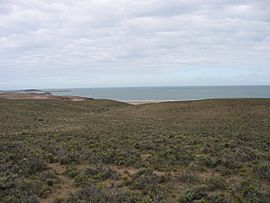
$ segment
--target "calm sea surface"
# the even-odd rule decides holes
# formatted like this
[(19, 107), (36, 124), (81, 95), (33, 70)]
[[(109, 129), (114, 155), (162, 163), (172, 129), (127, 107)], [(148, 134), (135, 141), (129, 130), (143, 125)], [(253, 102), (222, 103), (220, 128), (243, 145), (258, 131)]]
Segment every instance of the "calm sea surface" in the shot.
[(113, 88), (82, 88), (72, 89), (50, 90), (56, 95), (66, 95), (79, 96), (93, 98), (98, 98), (120, 100), (194, 100), (199, 99), (222, 98), (270, 98), (270, 86), (199, 86), (183, 86), (179, 87), (135, 87)]

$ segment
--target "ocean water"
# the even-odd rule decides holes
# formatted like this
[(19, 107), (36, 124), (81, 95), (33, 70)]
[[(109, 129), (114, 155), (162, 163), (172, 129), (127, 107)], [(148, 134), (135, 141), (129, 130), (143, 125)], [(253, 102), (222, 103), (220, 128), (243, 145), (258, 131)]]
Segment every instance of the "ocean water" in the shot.
[(147, 100), (197, 100), (201, 99), (222, 98), (270, 98), (270, 86), (178, 86), (176, 87), (132, 87), (110, 88), (76, 88), (72, 89), (50, 90), (55, 95), (62, 95), (66, 96), (68, 95), (86, 97), (100, 99), (127, 100), (131, 100), (133, 101), (138, 100), (142, 101)]

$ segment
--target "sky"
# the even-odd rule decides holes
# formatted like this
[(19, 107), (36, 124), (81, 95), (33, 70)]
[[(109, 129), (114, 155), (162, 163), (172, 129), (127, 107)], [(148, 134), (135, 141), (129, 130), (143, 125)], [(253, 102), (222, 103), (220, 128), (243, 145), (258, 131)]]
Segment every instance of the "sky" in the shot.
[(137, 86), (228, 85), (270, 85), (270, 0), (137, 0), (133, 1), (123, 0), (0, 0), (0, 89), (45, 88), (112, 87)]

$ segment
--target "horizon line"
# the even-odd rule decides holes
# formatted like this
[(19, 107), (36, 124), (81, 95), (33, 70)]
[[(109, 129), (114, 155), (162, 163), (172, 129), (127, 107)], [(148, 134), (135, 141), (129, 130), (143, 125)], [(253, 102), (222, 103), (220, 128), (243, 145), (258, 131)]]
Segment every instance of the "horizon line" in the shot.
[(247, 86), (270, 86), (270, 84), (241, 84), (239, 85), (173, 85), (155, 86), (118, 86), (108, 87), (104, 86), (98, 87), (63, 87), (59, 88), (55, 87), (51, 88), (25, 88), (17, 89), (19, 88), (4, 89), (0, 89), (0, 92), (11, 91), (20, 91), (32, 89), (35, 90), (55, 90), (60, 89), (58, 90), (65, 89), (98, 89), (107, 88), (105, 89), (114, 88), (157, 88), (176, 87), (228, 87)]

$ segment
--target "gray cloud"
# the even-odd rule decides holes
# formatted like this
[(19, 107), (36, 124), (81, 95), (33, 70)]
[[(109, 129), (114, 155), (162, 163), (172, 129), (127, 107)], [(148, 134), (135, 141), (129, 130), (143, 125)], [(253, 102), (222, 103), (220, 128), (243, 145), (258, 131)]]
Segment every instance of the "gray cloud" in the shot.
[[(56, 1), (45, 0), (41, 1), (27, 0), (1, 0), (0, 5), (0, 87), (2, 81), (14, 80), (23, 76), (25, 80), (30, 80), (30, 76), (39, 77), (45, 80), (51, 78), (51, 74), (61, 74), (62, 79), (68, 81), (74, 74), (78, 79), (92, 78), (92, 75), (103, 76), (119, 73), (140, 75), (143, 70), (145, 74), (153, 73), (160, 74), (167, 72), (176, 72), (182, 69), (186, 69), (190, 66), (202, 66), (220, 67), (233, 66), (240, 70), (248, 70), (252, 72), (259, 70), (269, 76), (270, 54), (270, 0), (255, 1), (251, 0), (241, 0), (237, 1), (229, 0), (146, 0), (127, 1), (123, 0), (62, 0)], [(265, 76), (261, 79), (265, 82)]]

